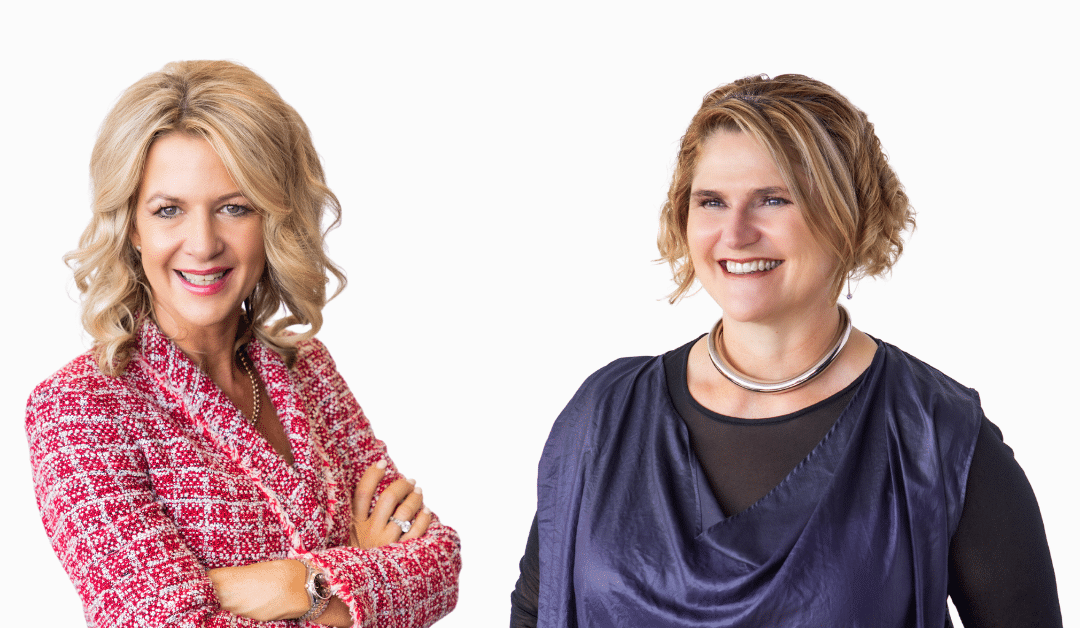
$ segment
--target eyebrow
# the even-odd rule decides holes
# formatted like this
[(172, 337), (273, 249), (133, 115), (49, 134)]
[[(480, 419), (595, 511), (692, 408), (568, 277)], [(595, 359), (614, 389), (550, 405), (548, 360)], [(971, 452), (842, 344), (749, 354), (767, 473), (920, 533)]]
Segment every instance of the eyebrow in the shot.
[[(183, 199), (168, 195), (162, 192), (158, 192), (146, 199), (145, 203), (150, 203), (159, 200), (171, 203), (181, 203)], [(212, 201), (215, 204), (239, 197), (247, 199), (241, 192), (237, 191), (220, 196)]]
[[(751, 192), (756, 196), (763, 196), (775, 194), (790, 194), (789, 190), (785, 187), (777, 186), (768, 186), (770, 187), (758, 188)], [(724, 196), (718, 192), (711, 190), (704, 189), (692, 192), (692, 196), (696, 197), (711, 198), (721, 198)]]

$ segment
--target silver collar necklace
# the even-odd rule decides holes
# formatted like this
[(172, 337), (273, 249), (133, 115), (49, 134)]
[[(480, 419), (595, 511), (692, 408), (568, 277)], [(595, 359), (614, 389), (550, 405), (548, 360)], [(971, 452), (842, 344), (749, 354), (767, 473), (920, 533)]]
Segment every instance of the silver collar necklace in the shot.
[(711, 360), (716, 369), (728, 380), (740, 387), (754, 392), (775, 393), (790, 390), (803, 385), (824, 371), (837, 357), (848, 341), (852, 328), (851, 316), (843, 306), (838, 304), (841, 317), (840, 324), (841, 331), (831, 349), (818, 361), (805, 371), (789, 379), (780, 381), (759, 381), (739, 372), (725, 360), (720, 344), (723, 331), (722, 316), (716, 323), (710, 332), (707, 344)]

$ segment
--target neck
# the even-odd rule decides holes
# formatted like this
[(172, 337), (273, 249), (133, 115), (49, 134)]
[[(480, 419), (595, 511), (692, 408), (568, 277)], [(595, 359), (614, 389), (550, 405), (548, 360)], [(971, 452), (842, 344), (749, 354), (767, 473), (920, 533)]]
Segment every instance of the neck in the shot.
[(155, 317), (155, 321), (163, 333), (173, 341), (189, 359), (208, 375), (221, 388), (228, 390), (230, 384), (237, 376), (234, 355), (234, 346), (237, 336), (241, 315), (240, 310), (220, 323), (192, 328), (178, 325), (168, 314), (160, 314)]
[(788, 379), (801, 373), (813, 365), (834, 345), (841, 318), (837, 306), (831, 303), (807, 313), (803, 312), (797, 317), (779, 322), (742, 322), (725, 318), (722, 345), (727, 358), (732, 366), (745, 375), (763, 381), (774, 381)]

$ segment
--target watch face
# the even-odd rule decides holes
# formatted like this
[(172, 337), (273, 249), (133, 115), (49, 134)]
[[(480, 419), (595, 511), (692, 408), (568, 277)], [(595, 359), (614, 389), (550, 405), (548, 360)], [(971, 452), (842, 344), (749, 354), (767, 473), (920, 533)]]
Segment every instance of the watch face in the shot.
[(331, 593), (325, 577), (321, 572), (314, 577), (314, 586), (316, 594), (320, 599), (325, 599), (330, 597)]

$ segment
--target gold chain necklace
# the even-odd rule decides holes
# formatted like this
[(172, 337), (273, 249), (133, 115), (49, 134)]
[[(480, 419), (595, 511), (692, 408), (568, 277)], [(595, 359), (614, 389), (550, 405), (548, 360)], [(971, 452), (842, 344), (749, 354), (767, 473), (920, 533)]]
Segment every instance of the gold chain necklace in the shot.
[(248, 420), (253, 427), (258, 421), (260, 413), (260, 390), (253, 366), (244, 348), (237, 349), (237, 356), (241, 365), (249, 377), (252, 386), (253, 402), (253, 407), (251, 416)]

